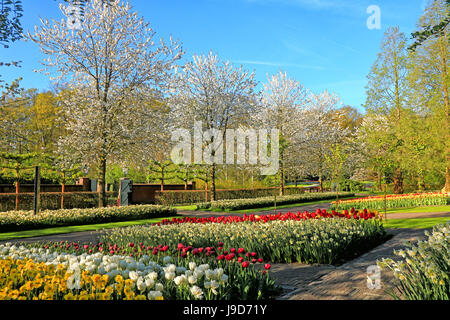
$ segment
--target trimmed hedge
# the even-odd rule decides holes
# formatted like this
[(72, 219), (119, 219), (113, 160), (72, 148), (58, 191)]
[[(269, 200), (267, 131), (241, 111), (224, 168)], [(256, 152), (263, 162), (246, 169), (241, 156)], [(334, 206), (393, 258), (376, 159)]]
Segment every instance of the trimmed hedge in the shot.
[(154, 205), (141, 205), (137, 206), (113, 207), (102, 208), (80, 209), (48, 210), (39, 212), (36, 216), (32, 211), (12, 211), (0, 213), (0, 232), (8, 232), (29, 230), (56, 227), (76, 225), (85, 225), (101, 223), (105, 223), (146, 219), (168, 217), (177, 215), (176, 209)]
[[(94, 208), (98, 206), (99, 196), (97, 192), (70, 192), (64, 193), (64, 209), (85, 208)], [(54, 193), (41, 193), (40, 196), (41, 210), (61, 210), (61, 192), (56, 192)], [(10, 211), (15, 209), (15, 204), (16, 194), (0, 194), (0, 212)], [(19, 193), (19, 210), (32, 210), (34, 205), (34, 194), (30, 193)], [(107, 192), (107, 205), (112, 206), (117, 204), (117, 192)]]
[[(170, 205), (178, 205), (195, 204), (205, 202), (205, 190), (197, 190), (193, 191), (189, 190), (190, 191), (158, 191), (157, 190), (155, 200), (157, 204), (172, 206)], [(217, 200), (247, 199), (274, 196), (279, 194), (279, 188), (261, 188), (257, 189), (246, 189), (224, 190), (216, 190), (216, 196)], [(301, 188), (287, 187), (284, 191), (286, 195), (299, 194), (305, 193), (305, 189)], [(208, 191), (208, 199), (210, 196), (210, 191)]]
[[(258, 208), (266, 207), (270, 207), (274, 205), (274, 197), (261, 197), (263, 198), (246, 199), (222, 200), (214, 201), (210, 203), (203, 203), (198, 205), (199, 209), (206, 209), (208, 208), (224, 210), (240, 210)], [(336, 193), (330, 193), (306, 193), (298, 195), (288, 195), (276, 198), (276, 205), (282, 205), (307, 202), (314, 201), (327, 200), (331, 200), (336, 198)], [(349, 197), (354, 196), (354, 193), (345, 192), (339, 193), (340, 197)]]

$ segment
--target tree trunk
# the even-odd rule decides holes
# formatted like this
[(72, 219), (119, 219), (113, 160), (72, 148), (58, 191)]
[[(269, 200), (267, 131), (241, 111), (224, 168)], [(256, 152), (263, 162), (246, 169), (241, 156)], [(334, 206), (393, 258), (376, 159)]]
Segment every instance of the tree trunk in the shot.
[(61, 200), (61, 209), (65, 208), (64, 207), (64, 196), (65, 188), (65, 184), (63, 181), (62, 185)]
[(323, 187), (322, 172), (322, 167), (320, 163), (319, 166), (319, 173), (318, 171), (319, 176), (319, 180), (320, 192), (323, 192)]
[(15, 206), (15, 210), (18, 211), (19, 205), (19, 192), (20, 190), (19, 191), (20, 186), (19, 188), (20, 183), (18, 179), (16, 182), (16, 193)]
[(284, 182), (285, 178), (284, 173), (284, 165), (283, 156), (284, 155), (280, 154), (280, 160), (279, 177), (279, 188), (280, 188), (279, 192), (279, 196), (283, 196), (284, 194)]
[(100, 165), (99, 190), (98, 189), (99, 196), (99, 207), (101, 208), (106, 206), (106, 166), (107, 166), (106, 162), (106, 158), (105, 158), (101, 160)]
[(380, 170), (377, 174), (378, 188), (378, 189), (380, 192), (383, 191), (382, 186), (382, 176), (381, 176), (382, 174)]
[(446, 154), (446, 165), (445, 182), (445, 186), (443, 190), (445, 192), (450, 193), (450, 134), (448, 128), (450, 128), (450, 106), (448, 89), (447, 58), (447, 40), (446, 42), (447, 37), (444, 37), (444, 41), (440, 41), (441, 61), (442, 88), (444, 97), (444, 102), (446, 110), (446, 120), (447, 128), (445, 136), (446, 136), (445, 150)]
[(401, 169), (400, 168), (396, 168), (394, 174), (394, 194), (402, 194), (404, 193), (403, 182), (403, 173)]
[(210, 173), (211, 177), (210, 182), (211, 180), (211, 186), (210, 190), (211, 194), (211, 201), (215, 201), (216, 199), (216, 184), (215, 186), (216, 165), (217, 164), (213, 163), (210, 168)]

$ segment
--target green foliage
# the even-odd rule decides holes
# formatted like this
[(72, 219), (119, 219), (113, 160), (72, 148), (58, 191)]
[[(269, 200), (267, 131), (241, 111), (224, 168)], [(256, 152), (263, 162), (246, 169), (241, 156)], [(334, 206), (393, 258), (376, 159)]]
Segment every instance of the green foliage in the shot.
[(345, 181), (341, 181), (339, 185), (339, 190), (349, 192), (359, 192), (367, 190), (365, 184), (357, 181), (349, 180), (343, 180)]

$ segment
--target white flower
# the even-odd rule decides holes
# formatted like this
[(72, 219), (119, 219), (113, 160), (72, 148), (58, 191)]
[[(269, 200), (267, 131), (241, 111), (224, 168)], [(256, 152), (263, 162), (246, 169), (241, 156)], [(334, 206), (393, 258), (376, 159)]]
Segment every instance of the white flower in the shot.
[(164, 289), (164, 287), (161, 283), (157, 283), (155, 286), (155, 290), (157, 291), (161, 291), (161, 293)]
[(158, 273), (153, 271), (149, 273), (146, 276), (146, 278), (150, 279), (154, 281), (158, 278)]
[(174, 272), (166, 272), (165, 274), (165, 278), (170, 281), (174, 279), (176, 275)]
[(216, 272), (212, 270), (206, 270), (205, 272), (205, 276), (207, 280), (215, 279), (216, 277)]
[(174, 283), (178, 286), (186, 283), (187, 281), (186, 276), (184, 275), (180, 275), (182, 276), (176, 276), (178, 277), (174, 278)]
[(149, 300), (154, 300), (163, 299), (163, 296), (161, 291), (155, 290), (157, 291), (149, 291), (148, 295), (147, 295)]
[(217, 291), (216, 290), (219, 286), (218, 282), (214, 280), (213, 280), (209, 282), (204, 282), (204, 287), (207, 289), (211, 289), (211, 291), (215, 294), (217, 294)]
[(196, 267), (196, 263), (194, 262), (189, 262), (189, 269), (192, 271), (194, 271)]
[(201, 287), (195, 286), (193, 286), (190, 290), (191, 294), (197, 299), (202, 299), (203, 297), (203, 291), (199, 288)]
[(153, 287), (155, 283), (153, 279), (147, 278), (146, 280), (145, 278), (145, 283), (148, 288), (152, 288)]
[(144, 281), (142, 277), (139, 277), (136, 284), (138, 290), (142, 292), (143, 291), (145, 290), (147, 286), (146, 287), (146, 282)]
[(130, 271), (129, 274), (129, 278), (134, 281), (136, 281), (138, 279), (139, 275), (136, 271)]
[(195, 276), (191, 275), (192, 276), (188, 276), (188, 279), (187, 277), (189, 284), (195, 284), (197, 282), (197, 278)]

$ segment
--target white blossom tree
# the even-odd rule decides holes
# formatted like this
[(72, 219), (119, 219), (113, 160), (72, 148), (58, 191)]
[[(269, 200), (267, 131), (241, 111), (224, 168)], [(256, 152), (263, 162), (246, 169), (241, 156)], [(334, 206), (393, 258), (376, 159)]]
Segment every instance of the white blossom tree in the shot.
[[(243, 69), (243, 67), (236, 68), (228, 61), (222, 61), (211, 51), (208, 55), (197, 55), (177, 72), (174, 78), (172, 92), (169, 101), (172, 108), (172, 115), (175, 127), (180, 128), (194, 128), (195, 124), (201, 123), (201, 131), (211, 132), (210, 138), (199, 137), (202, 145), (194, 144), (194, 162), (198, 164), (204, 162), (209, 165), (211, 188), (211, 201), (215, 200), (215, 187), (217, 166), (223, 158), (223, 154), (219, 154), (219, 150), (223, 150), (223, 142), (225, 138), (227, 129), (236, 129), (240, 126), (248, 125), (251, 114), (255, 111), (257, 97), (255, 90), (257, 83), (254, 79), (255, 75)], [(197, 148), (208, 149), (209, 156)]]
[(285, 168), (293, 166), (294, 158), (298, 157), (299, 147), (305, 137), (304, 133), (305, 119), (305, 112), (308, 108), (310, 99), (310, 94), (308, 90), (296, 80), (288, 77), (287, 74), (280, 71), (278, 74), (268, 77), (268, 81), (264, 85), (262, 104), (262, 111), (260, 115), (262, 121), (265, 126), (278, 129), (280, 133), (280, 138), (279, 159), (280, 163), (278, 172), (280, 187), (280, 196), (284, 195)]
[[(66, 80), (75, 94), (70, 96), (70, 100), (66, 101), (64, 110), (69, 120), (66, 128), (69, 133), (60, 143), (71, 147), (74, 154), (82, 155), (86, 162), (95, 163), (99, 174), (100, 195), (99, 206), (105, 206), (105, 179), (107, 163), (116, 160), (120, 161), (128, 149), (144, 149), (145, 145), (136, 146), (138, 142), (157, 143), (155, 133), (152, 129), (152, 110), (144, 101), (150, 101), (169, 78), (175, 63), (183, 54), (180, 44), (170, 39), (169, 43), (155, 41), (155, 32), (132, 8), (128, 2), (117, 1), (107, 4), (100, 0), (92, 0), (85, 6), (81, 28), (73, 31), (67, 23), (67, 19), (59, 21), (41, 20), (42, 26), (36, 26), (34, 35), (28, 34), (28, 39), (37, 43), (47, 57), (43, 63), (47, 72), (56, 70), (57, 78)], [(67, 18), (71, 15), (69, 6), (61, 4), (60, 9)]]
[(304, 128), (306, 133), (306, 138), (303, 144), (301, 156), (304, 163), (308, 166), (310, 174), (318, 176), (321, 191), (323, 191), (323, 179), (326, 168), (326, 159), (325, 155), (329, 154), (334, 146), (344, 143), (344, 139), (350, 134), (346, 129), (342, 129), (336, 118), (336, 112), (341, 102), (337, 95), (325, 91), (319, 94), (315, 94), (311, 95), (311, 104), (305, 115), (308, 119)]

